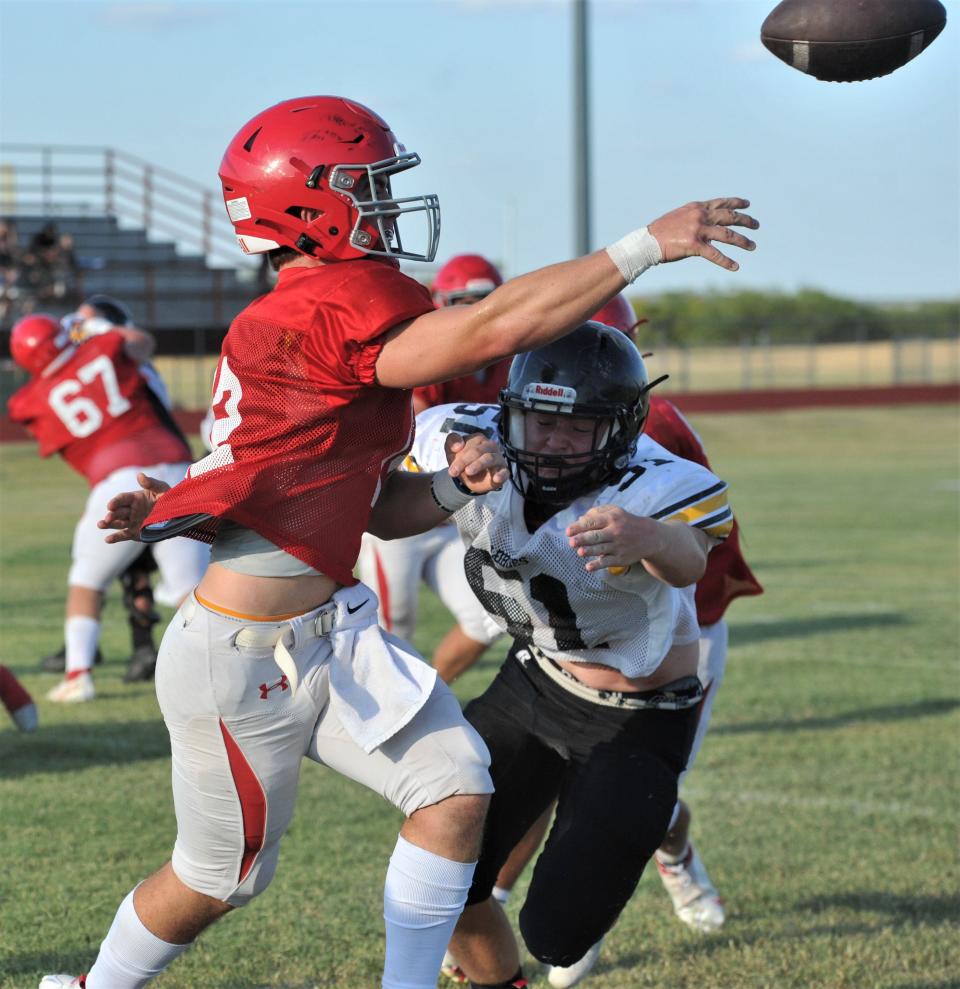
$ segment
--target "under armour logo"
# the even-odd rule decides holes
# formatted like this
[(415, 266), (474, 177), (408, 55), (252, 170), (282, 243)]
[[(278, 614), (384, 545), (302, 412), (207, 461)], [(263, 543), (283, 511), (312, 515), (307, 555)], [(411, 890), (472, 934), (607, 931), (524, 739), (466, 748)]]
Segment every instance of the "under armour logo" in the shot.
[(289, 689), (290, 685), (287, 677), (284, 673), (275, 683), (268, 685), (262, 682), (259, 686), (260, 692), (260, 700), (267, 700), (269, 692), (276, 688), (280, 688), (281, 692)]

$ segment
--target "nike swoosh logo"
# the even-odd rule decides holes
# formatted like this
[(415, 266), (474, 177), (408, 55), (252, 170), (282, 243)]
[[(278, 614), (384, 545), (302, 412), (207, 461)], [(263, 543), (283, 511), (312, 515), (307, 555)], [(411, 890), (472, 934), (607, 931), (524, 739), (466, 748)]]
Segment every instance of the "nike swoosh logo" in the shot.
[(350, 607), (348, 604), (346, 607), (347, 612), (352, 615), (362, 608), (370, 599), (365, 599), (363, 602), (355, 607)]

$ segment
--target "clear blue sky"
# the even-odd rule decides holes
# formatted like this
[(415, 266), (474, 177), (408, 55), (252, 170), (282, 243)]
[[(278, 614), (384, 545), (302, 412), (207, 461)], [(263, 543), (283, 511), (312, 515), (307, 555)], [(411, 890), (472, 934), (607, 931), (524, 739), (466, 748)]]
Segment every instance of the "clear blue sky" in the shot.
[[(344, 94), (374, 107), (424, 163), (402, 189), (439, 193), (444, 220), (439, 259), (472, 250), (494, 257), (513, 274), (572, 256), (571, 8), (567, 0), (350, 0), (111, 3), (0, 0), (0, 137), (7, 142), (84, 143), (115, 146), (214, 187), (222, 150), (239, 126), (264, 107), (285, 98), (316, 93)], [(591, 0), (591, 56), (594, 246), (599, 247), (684, 201), (718, 195), (745, 195), (762, 223), (758, 249), (733, 276), (697, 259), (651, 271), (636, 285), (641, 294), (670, 289), (819, 287), (838, 294), (867, 299), (945, 298), (960, 295), (960, 3), (947, 2), (951, 22), (929, 50), (890, 77), (852, 85), (824, 84), (780, 64), (759, 45), (759, 27), (775, 0)]]

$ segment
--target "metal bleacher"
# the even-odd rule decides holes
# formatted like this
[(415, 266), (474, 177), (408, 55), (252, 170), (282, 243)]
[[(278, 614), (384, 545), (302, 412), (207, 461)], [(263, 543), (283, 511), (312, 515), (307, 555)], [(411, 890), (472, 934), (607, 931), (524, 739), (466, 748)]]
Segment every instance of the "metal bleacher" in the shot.
[[(42, 308), (57, 315), (70, 310), (79, 298), (99, 291), (115, 296), (130, 306), (136, 320), (157, 334), (160, 353), (208, 353), (219, 349), (219, 341), (232, 318), (255, 296), (266, 290), (256, 260), (244, 258), (239, 252), (219, 194), (181, 176), (114, 149), (96, 147), (0, 144), (0, 219), (15, 225), (21, 251), (39, 229), (53, 222), (58, 233), (72, 236), (74, 263), (70, 289), (63, 298), (44, 300)], [(5, 331), (17, 314), (14, 309), (3, 321)]]

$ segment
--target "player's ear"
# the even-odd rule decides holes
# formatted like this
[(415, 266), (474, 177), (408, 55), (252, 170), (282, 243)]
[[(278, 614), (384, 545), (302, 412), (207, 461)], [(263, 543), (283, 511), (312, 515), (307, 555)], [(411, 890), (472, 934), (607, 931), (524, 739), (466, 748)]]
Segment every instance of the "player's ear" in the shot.
[(299, 213), (299, 217), (303, 222), (307, 223), (311, 222), (321, 215), (321, 211), (306, 207), (301, 207)]

